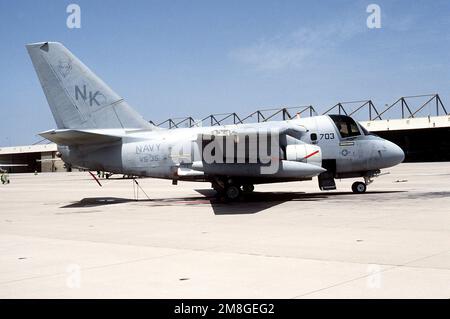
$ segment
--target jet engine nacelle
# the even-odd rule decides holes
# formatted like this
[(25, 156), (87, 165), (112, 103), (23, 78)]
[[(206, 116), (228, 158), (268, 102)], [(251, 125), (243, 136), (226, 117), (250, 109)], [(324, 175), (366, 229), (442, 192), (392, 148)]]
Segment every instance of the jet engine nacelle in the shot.
[(299, 144), (286, 145), (286, 159), (289, 161), (297, 161), (306, 163), (322, 167), (322, 155), (321, 148), (315, 145), (304, 143)]

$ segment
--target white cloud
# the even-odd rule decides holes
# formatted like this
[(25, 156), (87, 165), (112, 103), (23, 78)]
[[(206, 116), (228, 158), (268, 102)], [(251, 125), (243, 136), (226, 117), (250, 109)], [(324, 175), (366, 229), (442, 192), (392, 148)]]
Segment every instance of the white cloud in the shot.
[(310, 28), (302, 28), (288, 34), (275, 36), (270, 38), (262, 38), (254, 44), (249, 46), (235, 49), (229, 55), (236, 60), (242, 63), (254, 66), (259, 70), (280, 70), (288, 68), (300, 68), (306, 63), (309, 58), (319, 54), (324, 50), (330, 50), (360, 32), (364, 32), (365, 24), (358, 28), (355, 24), (344, 21), (316, 29)]

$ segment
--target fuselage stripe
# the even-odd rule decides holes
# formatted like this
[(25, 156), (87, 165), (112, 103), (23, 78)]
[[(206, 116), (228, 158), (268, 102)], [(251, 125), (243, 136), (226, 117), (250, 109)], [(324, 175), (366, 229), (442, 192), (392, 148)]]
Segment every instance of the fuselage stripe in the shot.
[(313, 156), (318, 153), (319, 153), (319, 150), (316, 150), (316, 151), (304, 157), (304, 159), (308, 159), (309, 157)]

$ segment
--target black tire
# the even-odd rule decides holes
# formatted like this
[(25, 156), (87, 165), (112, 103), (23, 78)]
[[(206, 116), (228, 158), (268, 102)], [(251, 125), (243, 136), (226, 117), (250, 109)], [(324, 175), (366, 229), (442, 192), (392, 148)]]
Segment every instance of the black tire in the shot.
[(361, 194), (366, 192), (367, 188), (366, 184), (362, 182), (356, 182), (352, 184), (352, 190), (354, 193)]
[(234, 185), (230, 185), (226, 187), (225, 192), (226, 198), (229, 200), (234, 200), (238, 199), (241, 194), (241, 190), (240, 190), (239, 186)]

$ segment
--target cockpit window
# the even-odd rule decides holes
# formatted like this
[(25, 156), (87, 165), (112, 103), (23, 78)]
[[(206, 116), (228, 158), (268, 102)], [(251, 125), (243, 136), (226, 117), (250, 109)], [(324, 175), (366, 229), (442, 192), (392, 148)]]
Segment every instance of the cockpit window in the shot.
[(369, 136), (367, 135), (378, 136), (375, 134), (370, 132), (366, 129), (360, 124), (359, 125), (360, 127), (363, 132), (364, 135)]
[(330, 117), (334, 122), (337, 127), (342, 138), (357, 136), (361, 135), (361, 132), (359, 130), (358, 126), (354, 120), (350, 117), (342, 115), (330, 115)]

